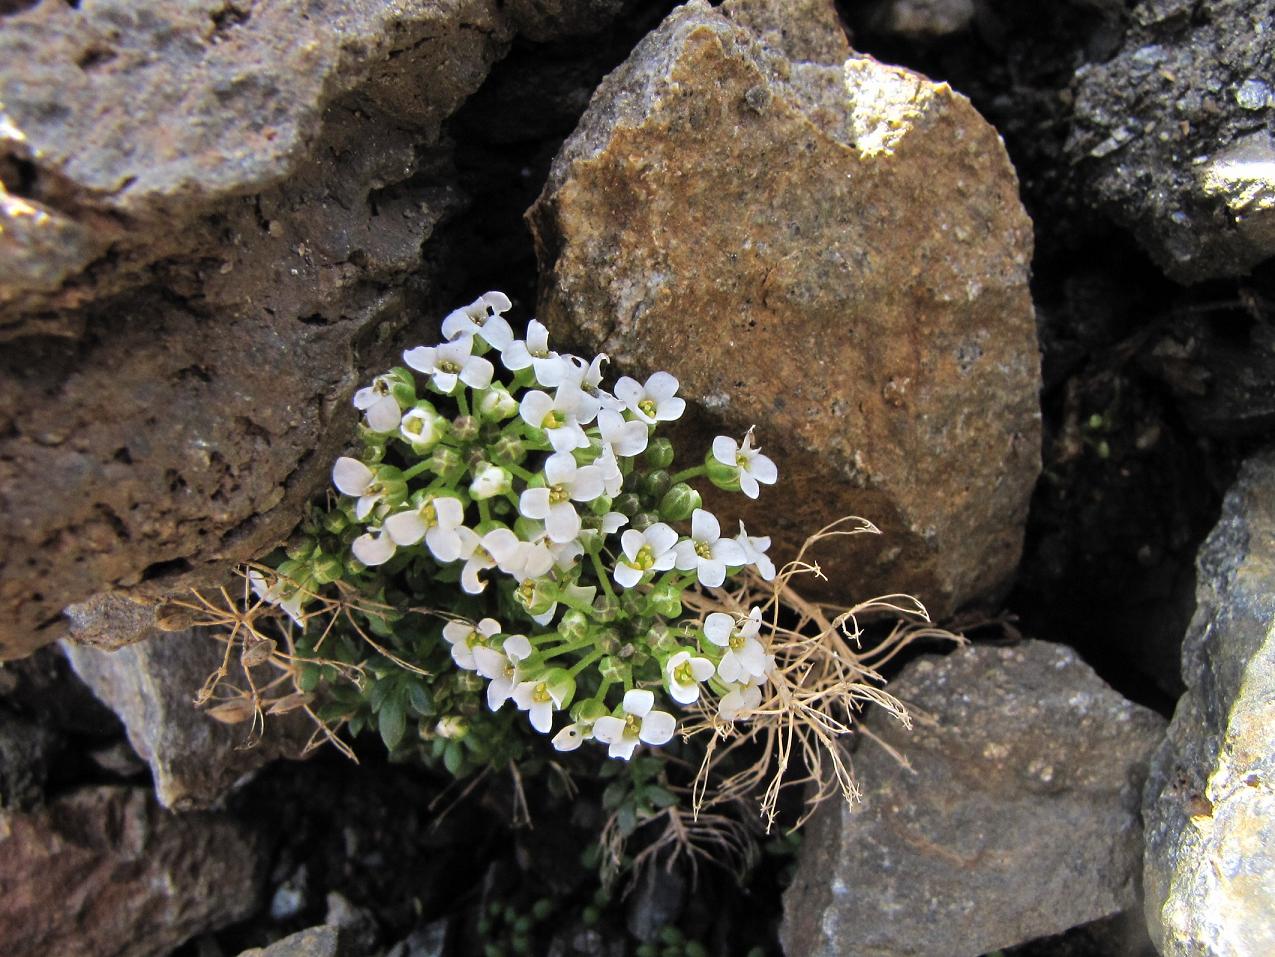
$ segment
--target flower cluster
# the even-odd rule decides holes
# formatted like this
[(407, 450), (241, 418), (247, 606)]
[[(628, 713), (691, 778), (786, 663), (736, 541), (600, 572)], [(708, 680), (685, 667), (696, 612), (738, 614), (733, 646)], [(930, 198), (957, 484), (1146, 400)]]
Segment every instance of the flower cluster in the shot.
[[(775, 574), (766, 536), (726, 535), (691, 483), (699, 478), (756, 499), (761, 485), (777, 481), (776, 465), (754, 446), (751, 428), (740, 440), (719, 435), (700, 464), (672, 473), (674, 447), (656, 431), (685, 412), (676, 377), (659, 371), (643, 381), (621, 376), (610, 391), (602, 387), (604, 354), (590, 360), (551, 349), (547, 329), (533, 319), (520, 340), (503, 315), (512, 305), (502, 293), (490, 292), (444, 319), (442, 343), (404, 351), (403, 362), (356, 393), (363, 451), (337, 460), (331, 478), (341, 498), (322, 521), (341, 549), (311, 541), (290, 552), (277, 583), (258, 581), (259, 593), (304, 624), (308, 599), (339, 578), (365, 594), (382, 596), (392, 575), (458, 583), (458, 604), (485, 609), (476, 622), (458, 614), (438, 635), (456, 669), (484, 682), (486, 706), (492, 713), (512, 705), (560, 750), (573, 750), (590, 739), (606, 746), (611, 757), (629, 758), (640, 743), (663, 745), (676, 733), (676, 711), (699, 702), (730, 721), (756, 707), (774, 662), (761, 640), (761, 613), (685, 618), (682, 598), (689, 587), (717, 588), (748, 565), (769, 581)], [(465, 731), (449, 724), (450, 738)]]

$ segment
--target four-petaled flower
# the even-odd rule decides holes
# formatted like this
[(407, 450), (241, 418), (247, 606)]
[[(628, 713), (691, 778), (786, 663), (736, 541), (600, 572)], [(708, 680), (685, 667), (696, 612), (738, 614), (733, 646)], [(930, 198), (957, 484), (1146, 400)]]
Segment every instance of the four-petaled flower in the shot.
[(417, 544), (423, 539), (433, 556), (440, 562), (447, 563), (457, 560), (461, 553), (461, 537), (457, 530), (464, 522), (464, 509), (460, 499), (448, 496), (428, 496), (415, 508), (390, 515), (384, 522), (384, 528), (396, 546), (407, 547)]
[(772, 581), (776, 574), (776, 568), (774, 563), (765, 553), (771, 544), (771, 538), (767, 536), (753, 537), (748, 535), (741, 520), (739, 524), (740, 531), (734, 540), (739, 544), (744, 553), (746, 561), (756, 567), (762, 578), (766, 581)]
[(393, 431), (399, 427), (402, 411), (391, 390), (395, 380), (386, 374), (375, 378), (372, 385), (356, 391), (353, 402), (356, 407), (365, 413), (368, 426), (372, 431), (384, 433)]
[(753, 428), (746, 432), (742, 443), (736, 443), (734, 439), (727, 436), (717, 436), (712, 443), (712, 455), (719, 462), (737, 470), (740, 489), (749, 497), (755, 499), (759, 496), (759, 483), (774, 484), (777, 479), (777, 469), (775, 463), (752, 445)]
[(717, 673), (724, 681), (733, 683), (748, 680), (763, 680), (772, 663), (758, 637), (762, 623), (760, 608), (754, 606), (747, 617), (738, 619), (726, 613), (715, 612), (708, 615), (703, 626), (704, 635), (714, 644), (726, 649), (718, 665)]
[(522, 682), (515, 686), (511, 696), (519, 709), (527, 711), (533, 728), (542, 733), (548, 733), (552, 727), (552, 712), (561, 708), (564, 697), (564, 689), (557, 683), (547, 680), (531, 680)]
[(704, 509), (695, 509), (692, 515), (692, 531), (690, 539), (683, 540), (676, 545), (676, 568), (683, 571), (696, 570), (699, 583), (707, 587), (719, 587), (724, 583), (727, 566), (742, 566), (745, 562), (743, 549), (733, 540), (721, 538), (720, 525), (716, 517)]
[(444, 337), (449, 340), (469, 339), (476, 335), (496, 350), (506, 349), (513, 340), (512, 328), (500, 314), (511, 309), (512, 302), (502, 293), (494, 291), (486, 293), (469, 305), (453, 311), (444, 319), (441, 329)]
[(569, 453), (557, 453), (547, 458), (544, 468), (546, 487), (524, 489), (519, 502), (519, 510), (526, 517), (544, 521), (549, 538), (556, 543), (564, 543), (576, 538), (581, 528), (581, 519), (572, 502), (591, 502), (603, 493), (602, 473), (595, 465), (578, 467), (574, 459)]
[(697, 700), (700, 693), (699, 683), (709, 680), (715, 672), (714, 664), (706, 658), (694, 656), (688, 651), (682, 650), (671, 656), (665, 666), (665, 675), (670, 695), (680, 704), (691, 704)]
[(582, 426), (591, 421), (597, 412), (597, 403), (577, 388), (561, 385), (552, 397), (540, 390), (532, 390), (526, 393), (519, 406), (519, 414), (526, 423), (534, 428), (544, 430), (555, 451), (568, 453), (578, 448), (587, 448), (590, 444)]
[(437, 390), (446, 394), (451, 393), (459, 381), (474, 389), (486, 389), (491, 382), (494, 371), (492, 364), (484, 358), (472, 354), (472, 339), (466, 337), (434, 347), (416, 347), (403, 353), (404, 360), (412, 369), (432, 375), (432, 383)]
[(675, 547), (678, 541), (678, 534), (669, 526), (663, 523), (654, 523), (645, 530), (627, 529), (621, 537), (621, 547), (625, 556), (618, 560), (613, 575), (617, 583), (626, 588), (634, 588), (648, 572), (665, 571), (672, 568), (676, 560)]
[(645, 423), (653, 425), (661, 421), (673, 421), (681, 416), (685, 408), (685, 401), (675, 395), (679, 385), (678, 379), (666, 372), (658, 371), (650, 376), (644, 385), (629, 377), (621, 377), (615, 384), (614, 391), (616, 398)]
[(759, 685), (753, 682), (747, 682), (733, 687), (719, 699), (718, 708), (718, 715), (724, 720), (733, 722), (759, 707), (762, 701), (762, 695)]
[(477, 672), (490, 680), (487, 690), (487, 702), (490, 709), (495, 712), (512, 696), (515, 688), (523, 680), (518, 665), (533, 654), (534, 649), (525, 635), (518, 634), (507, 637), (502, 644), (501, 652), (486, 646), (474, 646), (473, 655)]
[(529, 322), (525, 341), (515, 340), (502, 349), (501, 363), (512, 372), (531, 367), (538, 383), (549, 388), (556, 388), (561, 384), (569, 369), (569, 364), (566, 358), (549, 349), (547, 328), (534, 319)]
[(333, 482), (337, 489), (346, 495), (357, 498), (355, 517), (362, 521), (371, 513), (376, 505), (387, 497), (389, 490), (387, 483), (379, 480), (376, 473), (366, 465), (350, 457), (343, 456), (337, 459), (332, 472)]
[(564, 727), (552, 738), (552, 743), (556, 750), (565, 752), (577, 750), (585, 740), (592, 738), (592, 726), (584, 722), (575, 722)]
[(667, 743), (673, 736), (676, 726), (676, 719), (669, 713), (652, 710), (654, 703), (654, 693), (645, 689), (633, 689), (625, 694), (619, 714), (600, 717), (594, 722), (593, 731), (594, 739), (609, 744), (608, 753), (610, 757), (618, 757), (629, 760), (640, 742), (656, 745)]
[(469, 621), (453, 620), (443, 626), (443, 637), (452, 646), (451, 655), (456, 664), (463, 669), (471, 671), (477, 670), (475, 650), (500, 632), (501, 624), (493, 618), (483, 618), (476, 624)]

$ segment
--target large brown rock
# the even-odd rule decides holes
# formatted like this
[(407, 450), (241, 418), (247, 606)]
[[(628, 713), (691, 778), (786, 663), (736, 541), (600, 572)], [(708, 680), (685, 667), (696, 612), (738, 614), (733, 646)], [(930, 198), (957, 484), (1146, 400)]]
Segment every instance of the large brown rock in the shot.
[(244, 919), (257, 908), (263, 869), (259, 840), (235, 821), (211, 814), (173, 816), (159, 808), (142, 788), (100, 787), (72, 792), (40, 811), (28, 814), (0, 812), (0, 928), (6, 957), (49, 957), (54, 954), (81, 957), (161, 957), (194, 935)]
[[(441, 125), (506, 51), (512, 31), (493, 0), (425, 0), (235, 5), (216, 0), (155, 6), (116, 1), (78, 5), (45, 3), (5, 16), (0, 49), (0, 420), (0, 658), (19, 656), (63, 633), (62, 608), (110, 591), (142, 599), (222, 578), (230, 566), (266, 551), (295, 525), (303, 502), (321, 485), (354, 420), (348, 401), (364, 367), (385, 360), (389, 337), (431, 298), (428, 238), (458, 204)], [(148, 616), (132, 614), (89, 622), (88, 629), (122, 641), (147, 633)]]
[(542, 269), (540, 319), (577, 348), (605, 351), (628, 374), (674, 371), (690, 403), (691, 448), (706, 449), (711, 434), (757, 426), (759, 444), (781, 465), (780, 485), (740, 512), (753, 533), (778, 535), (775, 554), (790, 558), (800, 540), (834, 518), (855, 513), (880, 525), (886, 540), (824, 548), (815, 554), (844, 596), (847, 579), (857, 594), (910, 590), (939, 614), (1001, 588), (1018, 563), (1028, 498), (1039, 469), (1039, 360), (1027, 277), (1033, 238), (1002, 143), (963, 97), (914, 73), (855, 56), (838, 66), (789, 59), (701, 1), (677, 9), (599, 88), (583, 119), (556, 158), (545, 190), (529, 213)]
[(836, 799), (820, 809), (809, 825), (796, 876), (784, 896), (783, 945), (790, 957), (905, 957), (971, 957), (1069, 929), (1134, 906), (1141, 861), (1140, 793), (1151, 754), (1163, 734), (1164, 719), (1114, 692), (1068, 647), (1029, 640), (1011, 648), (969, 646), (943, 658), (926, 657), (909, 665), (889, 688), (913, 710), (914, 730), (909, 733), (894, 717), (875, 710), (866, 723), (875, 736), (907, 759), (908, 767), (869, 740), (855, 753), (855, 773), (864, 790), (863, 802), (853, 808)]

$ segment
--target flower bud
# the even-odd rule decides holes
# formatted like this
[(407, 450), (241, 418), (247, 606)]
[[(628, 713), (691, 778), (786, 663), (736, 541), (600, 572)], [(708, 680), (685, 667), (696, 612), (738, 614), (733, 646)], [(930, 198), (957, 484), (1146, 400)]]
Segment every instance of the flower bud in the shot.
[(414, 379), (409, 369), (402, 367), (395, 367), (384, 377), (389, 389), (389, 394), (394, 397), (400, 408), (409, 410), (417, 401)]
[(502, 436), (489, 448), (495, 461), (519, 464), (526, 458), (527, 452), (524, 443), (519, 439), (513, 436)]
[(359, 459), (371, 467), (383, 461), (386, 453), (386, 446), (383, 441), (385, 436), (369, 434), (374, 441), (367, 441), (366, 436), (364, 450)]
[(654, 512), (646, 511), (642, 511), (633, 516), (630, 523), (631, 527), (639, 531), (644, 531), (652, 525), (660, 520), (660, 516)]
[(740, 471), (739, 466), (723, 463), (718, 460), (710, 451), (705, 458), (705, 464), (708, 478), (717, 487), (727, 491), (740, 491), (739, 477)]
[(607, 655), (616, 655), (621, 647), (622, 643), (619, 633), (615, 628), (606, 628), (599, 632), (596, 639), (597, 647), (604, 651)]
[(344, 562), (339, 556), (328, 554), (320, 554), (311, 563), (312, 574), (316, 582), (321, 585), (330, 583), (342, 577), (345, 571)]
[(589, 503), (590, 511), (596, 516), (602, 517), (609, 513), (612, 509), (613, 502), (610, 496), (603, 494)]
[(641, 510), (641, 500), (637, 494), (630, 492), (621, 495), (614, 500), (613, 504), (613, 508), (630, 519)]
[(400, 422), (399, 431), (402, 438), (409, 443), (417, 454), (421, 454), (433, 448), (444, 436), (448, 427), (447, 420), (440, 415), (429, 402), (422, 402), (409, 409)]
[(318, 543), (314, 539), (307, 537), (299, 537), (287, 543), (286, 553), (289, 558), (297, 562), (303, 562), (307, 560), (314, 554), (318, 547)]
[[(657, 619), (648, 626), (647, 633), (647, 643), (651, 648), (668, 651), (675, 650), (678, 646), (671, 630), (665, 620)], [(681, 614), (679, 601), (677, 614)]]
[(588, 634), (589, 626), (589, 619), (584, 613), (576, 609), (571, 609), (564, 614), (557, 628), (560, 635), (565, 639), (573, 642), (578, 641)]
[(327, 513), (323, 516), (322, 523), (324, 530), (331, 534), (338, 535), (349, 525), (349, 519), (341, 510), (334, 510)]
[(648, 473), (639, 480), (638, 492), (649, 501), (659, 502), (671, 486), (671, 478), (668, 472), (661, 469)]
[(541, 679), (547, 686), (550, 693), (561, 708), (568, 708), (574, 696), (577, 683), (567, 670), (562, 668), (554, 668), (546, 672)]
[(620, 609), (628, 618), (637, 617), (644, 611), (646, 602), (645, 596), (635, 589), (626, 589), (620, 596)]
[(696, 509), (702, 507), (702, 500), (700, 494), (686, 483), (678, 483), (670, 488), (661, 499), (659, 507), (659, 515), (662, 520), (670, 522), (682, 521), (688, 519)]
[(648, 594), (649, 607), (657, 614), (666, 619), (678, 617), (682, 612), (681, 591), (671, 584), (660, 584), (653, 587)]
[(598, 662), (598, 670), (603, 679), (616, 683), (623, 682), (629, 671), (628, 667), (613, 656), (605, 656)]
[(514, 593), (515, 601), (531, 615), (540, 615), (550, 610), (558, 597), (558, 588), (550, 579), (523, 580)]
[(594, 612), (593, 616), (595, 620), (603, 622), (610, 622), (615, 620), (619, 613), (619, 605), (618, 600), (605, 594), (599, 594), (593, 602)]
[(473, 416), (459, 416), (452, 421), (452, 429), (453, 433), (459, 441), (468, 443), (473, 441), (479, 436), (480, 421)]
[(511, 395), (506, 387), (500, 383), (494, 383), (491, 387), (483, 392), (477, 404), (479, 412), (483, 418), (489, 421), (503, 421), (512, 417), (518, 412), (519, 404)]
[(348, 555), (344, 560), (345, 575), (352, 578), (357, 576), (366, 570), (366, 566), (360, 561), (352, 555)]
[(446, 447), (436, 447), (429, 460), (428, 470), (438, 475), (442, 475), (460, 469), (463, 464), (459, 454), (453, 449)]
[(661, 437), (652, 439), (648, 444), (645, 454), (647, 462), (653, 469), (665, 470), (670, 467), (674, 459), (674, 452), (672, 444), (669, 439)]
[(594, 698), (578, 702), (571, 710), (571, 716), (574, 721), (581, 722), (590, 722), (595, 721), (599, 718), (611, 714), (610, 710), (606, 707), (605, 703)]
[(434, 733), (440, 737), (452, 740), (462, 740), (469, 732), (469, 723), (464, 718), (452, 715), (442, 718), (434, 727)]
[(485, 500), (509, 491), (512, 485), (512, 475), (508, 470), (489, 463), (484, 463), (476, 469), (469, 491), (472, 498), (477, 501)]

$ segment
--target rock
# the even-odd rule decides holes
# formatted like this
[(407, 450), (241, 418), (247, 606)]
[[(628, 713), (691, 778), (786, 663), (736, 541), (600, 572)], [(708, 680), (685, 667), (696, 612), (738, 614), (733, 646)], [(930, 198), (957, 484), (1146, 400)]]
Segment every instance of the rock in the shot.
[(663, 928), (670, 925), (677, 926), (686, 904), (686, 881), (680, 868), (668, 868), (658, 863), (644, 868), (627, 901), (625, 915), (626, 926), (630, 934), (639, 941), (654, 942)]
[(923, 955), (969, 957), (1071, 928), (1133, 906), (1142, 856), (1139, 798), (1148, 759), (1163, 733), (1164, 720), (1118, 696), (1067, 647), (1029, 640), (1013, 647), (971, 646), (943, 658), (925, 657), (905, 668), (890, 690), (913, 708), (914, 732), (876, 711), (868, 716), (868, 729), (906, 757), (910, 771), (869, 742), (856, 754), (855, 771), (865, 797), (853, 810), (838, 800), (823, 807), (809, 825), (795, 879), (785, 895), (784, 948), (790, 955)]
[(4, 927), (5, 957), (47, 957), (54, 954), (74, 954), (78, 957), (161, 957), (194, 935), (244, 919), (255, 910), (262, 871), (259, 841), (241, 825), (221, 815), (203, 814), (173, 816), (160, 809), (143, 789), (124, 787), (96, 787), (74, 791), (41, 810), (30, 814), (0, 813), (0, 927)]
[(449, 920), (444, 918), (415, 929), (408, 937), (394, 945), (387, 953), (385, 957), (440, 957), (444, 955), (449, 926)]
[(298, 932), (263, 948), (255, 948), (241, 952), (239, 957), (355, 957), (354, 953), (344, 946), (341, 939), (341, 933), (337, 928), (325, 925), (321, 925)]
[(266, 763), (280, 757), (298, 758), (313, 730), (303, 711), (267, 718), (261, 743), (245, 749), (249, 724), (225, 725), (194, 706), (195, 696), (221, 664), (225, 647), (206, 631), (194, 631), (156, 635), (112, 652), (67, 642), (63, 648), (76, 673), (123, 722), (134, 749), (150, 765), (157, 799), (167, 808), (182, 810), (209, 807), (242, 779)]
[(1220, 519), (1198, 553), (1197, 607), (1182, 648), (1182, 677), (1188, 689), (1179, 702), (1164, 742), (1155, 755), (1144, 798), (1146, 829), (1145, 906), (1152, 936), (1164, 957), (1235, 957), (1275, 952), (1275, 721), (1270, 706), (1275, 697), (1275, 454), (1267, 452), (1248, 461), (1225, 499)]
[(790, 559), (801, 540), (835, 518), (860, 514), (883, 528), (885, 541), (843, 543), (813, 552), (833, 581), (850, 575), (858, 596), (911, 590), (938, 615), (1002, 587), (1018, 562), (1028, 499), (1039, 468), (1039, 361), (1027, 279), (1032, 230), (1018, 200), (1016, 179), (995, 131), (946, 86), (860, 56), (838, 66), (788, 61), (700, 1), (673, 12), (597, 90), (589, 109), (554, 161), (545, 190), (528, 214), (541, 266), (540, 317), (563, 342), (609, 354), (620, 372), (644, 377), (659, 368), (674, 371), (690, 404), (680, 448), (707, 451), (713, 434), (758, 427), (757, 441), (781, 466), (781, 483), (750, 507), (710, 500), (731, 529), (736, 507), (753, 532), (777, 536), (773, 554)]
[(1182, 0), (1145, 0), (1132, 11), (1131, 22), (1119, 52), (1107, 61), (1084, 64), (1075, 77), (1075, 122), (1065, 149), (1090, 188), (1093, 202), (1130, 230), (1170, 277), (1184, 283), (1244, 274), (1275, 253), (1275, 194), (1264, 171), (1275, 158), (1275, 94), (1270, 83), (1275, 60), (1268, 33), (1275, 4), (1272, 0), (1219, 0), (1202, 5)]
[(48, 727), (24, 720), (0, 706), (0, 809), (27, 810), (39, 804), (43, 798), (44, 786), (55, 757), (64, 744), (62, 737)]
[(720, 6), (720, 12), (755, 35), (763, 44), (792, 61), (808, 61), (840, 66), (852, 52), (833, 0), (727, 0)]
[(974, 20), (976, 12), (975, 0), (871, 0), (862, 14), (866, 26), (872, 31), (913, 41), (934, 40), (967, 30)]
[(358, 0), (308, 15), (292, 5), (237, 5), (207, 0), (153, 8), (108, 0), (82, 6), (43, 4), (6, 15), (0, 37), (0, 229), (0, 341), (0, 511), (11, 518), (0, 532), (0, 659), (21, 656), (63, 634), (62, 609), (107, 592), (145, 601), (225, 578), (233, 564), (264, 554), (296, 525), (303, 503), (322, 484), (355, 419), (348, 400), (365, 370), (388, 360), (392, 335), (432, 302), (432, 276), (442, 254), (424, 251), (436, 226), (459, 209), (460, 198), (441, 126), (507, 48), (512, 31), (494, 1)]

